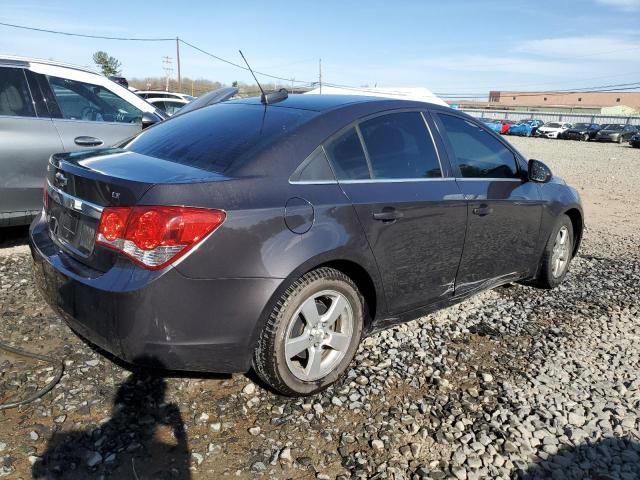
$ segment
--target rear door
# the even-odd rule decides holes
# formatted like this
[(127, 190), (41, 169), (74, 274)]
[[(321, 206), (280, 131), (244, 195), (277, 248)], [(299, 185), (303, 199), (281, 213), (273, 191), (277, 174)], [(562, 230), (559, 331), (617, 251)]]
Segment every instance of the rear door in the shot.
[(66, 151), (73, 151), (83, 149), (114, 145), (140, 132), (142, 127), (142, 111), (103, 86), (47, 75), (45, 84), (50, 90), (55, 103), (55, 113), (54, 124), (59, 133)]
[(12, 218), (27, 217), (42, 209), (42, 190), (46, 173), (47, 162), (51, 154), (62, 151), (63, 147), (60, 138), (44, 105), (35, 101), (27, 77), (28, 71), (22, 68), (0, 66), (0, 225), (12, 223)]
[(369, 118), (343, 132), (325, 145), (341, 187), (353, 204), (378, 264), (390, 313), (400, 313), (450, 297), (453, 293), (455, 277), (463, 246), (466, 224), (466, 207), (454, 178), (450, 177), (448, 165), (441, 165), (428, 125), (422, 113), (414, 110), (384, 114)]
[(456, 280), (456, 295), (486, 287), (490, 283), (519, 278), (532, 274), (536, 262), (535, 255), (542, 210), (542, 204), (537, 184), (527, 181), (525, 172), (515, 152), (504, 143), (472, 120), (454, 114), (437, 113), (438, 129), (447, 147), (448, 155), (455, 163), (457, 184), (467, 200), (468, 212), (468, 223), (463, 255)]

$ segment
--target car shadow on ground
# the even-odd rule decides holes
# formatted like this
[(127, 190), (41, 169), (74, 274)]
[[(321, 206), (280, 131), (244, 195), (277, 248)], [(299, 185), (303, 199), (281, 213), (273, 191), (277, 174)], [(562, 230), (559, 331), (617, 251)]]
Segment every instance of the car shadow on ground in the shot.
[[(165, 403), (166, 381), (163, 377), (154, 374), (155, 370), (136, 368), (119, 387), (114, 399), (111, 418), (98, 427), (86, 430), (61, 432), (54, 433), (48, 442), (46, 450), (35, 462), (32, 469), (33, 479), (81, 479), (98, 477), (102, 475), (112, 478), (125, 479), (157, 478), (190, 479), (190, 454), (186, 430), (177, 404)], [(150, 358), (142, 358), (140, 362), (161, 369), (162, 365)]]
[(19, 227), (8, 227), (0, 228), (0, 248), (6, 248), (24, 245), (28, 245), (28, 226), (23, 226)]
[(546, 460), (528, 466), (525, 471), (516, 477), (522, 480), (563, 479), (568, 480), (597, 479), (602, 480), (625, 479), (631, 480), (640, 478), (640, 443), (628, 438), (607, 438), (591, 444), (582, 444), (575, 447), (569, 447), (560, 449), (557, 454), (549, 456)]

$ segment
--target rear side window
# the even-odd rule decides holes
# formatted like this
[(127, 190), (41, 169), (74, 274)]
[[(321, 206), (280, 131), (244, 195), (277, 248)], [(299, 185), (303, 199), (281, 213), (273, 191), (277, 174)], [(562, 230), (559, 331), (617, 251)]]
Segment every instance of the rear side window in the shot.
[(330, 166), (324, 150), (322, 146), (319, 146), (302, 164), (300, 168), (292, 175), (291, 180), (293, 181), (310, 182), (324, 182), (331, 181), (335, 182), (335, 178)]
[(333, 163), (337, 178), (340, 180), (348, 180), (369, 179), (370, 175), (365, 155), (358, 135), (354, 126), (338, 137), (329, 142), (325, 147), (326, 151)]
[(462, 176), (466, 178), (518, 178), (518, 171), (516, 161), (512, 152), (490, 134), (474, 124), (462, 118), (445, 114), (438, 114), (444, 128), (444, 134), (453, 151)]
[(417, 112), (402, 112), (379, 116), (361, 123), (360, 128), (370, 161), (373, 177), (377, 179), (405, 179), (441, 177), (441, 171), (436, 151), (421, 113)]
[(222, 103), (174, 117), (142, 132), (126, 145), (125, 149), (138, 153), (221, 174), (234, 163), (243, 162), (287, 135), (300, 125), (314, 117), (316, 113), (309, 111), (282, 107), (232, 103)]
[(6, 67), (0, 69), (0, 115), (28, 117), (33, 117), (36, 115), (26, 78), (23, 69)]

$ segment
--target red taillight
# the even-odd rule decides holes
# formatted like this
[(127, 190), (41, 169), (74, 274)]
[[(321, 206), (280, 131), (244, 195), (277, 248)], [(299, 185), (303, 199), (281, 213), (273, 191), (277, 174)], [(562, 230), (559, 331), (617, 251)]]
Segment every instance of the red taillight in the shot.
[(144, 207), (108, 207), (103, 210), (97, 232), (96, 243), (109, 247), (124, 254), (146, 268), (153, 269), (160, 269), (174, 262), (196, 244), (222, 224), (225, 218), (225, 213), (219, 210), (185, 207), (161, 206), (148, 206)]

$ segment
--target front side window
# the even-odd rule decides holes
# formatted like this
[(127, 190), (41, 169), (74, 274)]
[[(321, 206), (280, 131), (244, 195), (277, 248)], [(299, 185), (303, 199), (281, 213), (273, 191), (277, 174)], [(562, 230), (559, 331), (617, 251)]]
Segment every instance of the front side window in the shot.
[(408, 179), (441, 177), (441, 171), (436, 151), (421, 113), (417, 112), (401, 112), (379, 116), (363, 122), (359, 126), (370, 160), (373, 178), (378, 179)]
[(142, 111), (104, 87), (92, 84), (56, 77), (49, 76), (48, 80), (64, 119), (107, 122), (130, 123), (141, 123)]
[(460, 170), (462, 177), (469, 178), (518, 178), (518, 171), (516, 161), (512, 152), (490, 134), (474, 124), (462, 118), (445, 114), (438, 114), (444, 128), (443, 136), (448, 140)]
[(358, 135), (354, 126), (343, 134), (329, 142), (325, 147), (327, 153), (333, 164), (336, 175), (339, 180), (350, 180), (369, 179), (370, 175), (365, 155)]
[(4, 67), (0, 69), (0, 115), (28, 117), (33, 117), (36, 115), (26, 78), (23, 69)]

